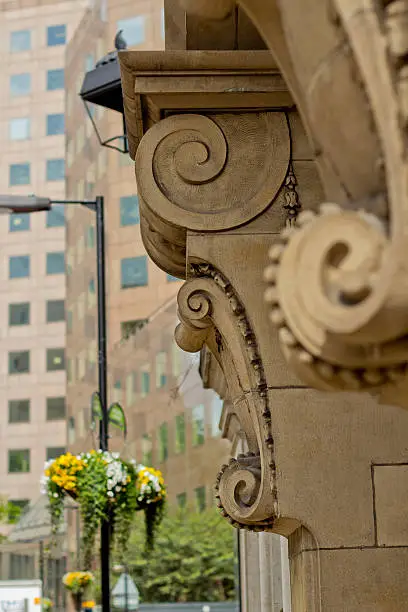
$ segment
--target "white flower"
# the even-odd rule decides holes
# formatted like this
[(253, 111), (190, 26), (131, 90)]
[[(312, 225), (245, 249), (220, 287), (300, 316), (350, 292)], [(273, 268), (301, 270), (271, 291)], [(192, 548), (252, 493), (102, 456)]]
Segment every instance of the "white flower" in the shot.
[(116, 452), (114, 452), (113, 454), (112, 452), (112, 456), (114, 459), (118, 459), (120, 457), (120, 453)]
[(116, 486), (115, 490), (118, 492), (122, 491), (121, 490), (121, 487), (120, 486)]
[(114, 497), (114, 493), (112, 491), (108, 491), (107, 495), (110, 497)]
[(58, 493), (54, 493), (53, 496), (54, 498), (58, 498)]

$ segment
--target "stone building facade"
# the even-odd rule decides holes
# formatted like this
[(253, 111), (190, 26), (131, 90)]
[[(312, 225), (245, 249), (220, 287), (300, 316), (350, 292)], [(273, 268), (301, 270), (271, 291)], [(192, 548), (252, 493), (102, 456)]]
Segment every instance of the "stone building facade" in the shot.
[(131, 157), (135, 160), (143, 241), (152, 259), (166, 272), (186, 280), (178, 294), (180, 324), (176, 329), (176, 341), (185, 351), (202, 351), (202, 373), (207, 385), (224, 391), (224, 435), (232, 441), (233, 457), (217, 476), (217, 502), (226, 519), (242, 531), (265, 532), (251, 561), (258, 573), (259, 599), (247, 592), (244, 610), (276, 610), (265, 581), (272, 571), (268, 532), (287, 538), (290, 564), (290, 603), (293, 612), (351, 610), (403, 612), (407, 599), (408, 526), (404, 509), (407, 497), (406, 329), (405, 246), (407, 2), (399, 0), (385, 2), (296, 0), (169, 0), (166, 4), (166, 52), (122, 51), (120, 56), (124, 102)]

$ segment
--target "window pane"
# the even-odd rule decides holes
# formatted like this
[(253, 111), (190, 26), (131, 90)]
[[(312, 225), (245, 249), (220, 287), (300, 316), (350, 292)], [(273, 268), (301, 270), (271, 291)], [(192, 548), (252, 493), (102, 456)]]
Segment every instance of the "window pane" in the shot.
[(26, 473), (30, 471), (30, 449), (20, 449), (18, 450), (8, 450), (8, 471), (11, 473)]
[(10, 140), (25, 140), (30, 138), (30, 118), (15, 118), (10, 120), (9, 125), (9, 136)]
[(30, 229), (30, 214), (18, 214), (14, 213), (9, 216), (9, 231), (11, 232), (22, 231), (26, 231)]
[(167, 281), (169, 282), (180, 281), (180, 279), (168, 273), (167, 272), (166, 277)]
[(148, 434), (144, 434), (142, 437), (142, 463), (146, 466), (151, 466), (153, 462), (152, 459), (152, 443), (151, 438)]
[(138, 257), (121, 259), (121, 288), (127, 288), (147, 285), (148, 281), (147, 268), (147, 260), (146, 256), (140, 256)]
[(48, 461), (54, 459), (55, 459), (61, 455), (65, 454), (66, 450), (65, 447), (50, 447), (46, 449), (46, 460)]
[(27, 254), (27, 256), (11, 256), (9, 259), (9, 278), (25, 278), (30, 276), (30, 258)]
[(214, 437), (220, 435), (221, 431), (219, 426), (223, 407), (223, 401), (217, 396), (213, 399), (212, 404), (211, 427), (211, 435)]
[(11, 32), (10, 39), (10, 50), (12, 53), (30, 50), (31, 48), (31, 30), (20, 30), (18, 31)]
[(185, 492), (178, 494), (176, 497), (178, 506), (180, 509), (184, 509), (186, 507), (187, 497), (186, 493)]
[(8, 402), (9, 414), (9, 423), (16, 423), (29, 422), (30, 418), (30, 401), (27, 399), (23, 400), (11, 400)]
[(30, 163), (22, 163), (20, 164), (11, 164), (9, 167), (9, 182), (10, 186), (23, 185), (30, 185)]
[(148, 394), (150, 390), (150, 373), (146, 371), (142, 371), (141, 374), (141, 396), (145, 398)]
[(64, 69), (56, 69), (52, 70), (47, 70), (47, 90), (51, 91), (55, 90), (64, 89)]
[(158, 441), (159, 451), (159, 462), (163, 462), (167, 460), (168, 456), (168, 423), (162, 423), (159, 428), (159, 437)]
[(68, 444), (70, 445), (74, 443), (75, 441), (75, 419), (74, 417), (70, 417), (68, 421)]
[(51, 398), (47, 398), (47, 402), (46, 417), (47, 421), (61, 420), (65, 419), (66, 414), (65, 397), (53, 397)]
[(139, 213), (139, 204), (137, 194), (132, 196), (125, 196), (120, 198), (120, 220), (121, 226), (126, 226), (135, 225), (139, 224), (140, 220)]
[(16, 352), (9, 352), (9, 374), (28, 373), (30, 368), (30, 355), (29, 351), (20, 351)]
[(46, 181), (53, 181), (64, 180), (65, 176), (65, 163), (64, 159), (50, 159), (52, 160), (47, 160), (46, 165)]
[(145, 16), (140, 15), (135, 17), (127, 19), (119, 20), (117, 23), (117, 30), (123, 30), (122, 35), (126, 42), (128, 46), (132, 46), (140, 44), (145, 40)]
[(64, 45), (66, 42), (66, 25), (55, 25), (47, 27), (47, 46), (51, 46)]
[(193, 408), (192, 413), (192, 441), (194, 446), (200, 445), (204, 443), (205, 432), (204, 421), (204, 417), (205, 409), (204, 405), (198, 405)]
[(47, 371), (51, 371), (64, 370), (65, 368), (65, 352), (63, 348), (59, 348), (55, 349), (47, 349), (46, 356), (46, 363)]
[(65, 225), (65, 210), (63, 205), (55, 205), (47, 212), (46, 221), (46, 227), (61, 227)]
[(88, 72), (94, 69), (95, 65), (95, 62), (94, 57), (92, 54), (88, 54), (85, 59), (85, 71)]
[(85, 238), (85, 243), (88, 248), (94, 248), (95, 244), (95, 228), (93, 225), (89, 225), (91, 226), (88, 226)]
[(47, 253), (46, 258), (46, 274), (48, 275), (59, 274), (63, 274), (65, 271), (65, 261), (64, 252), (55, 252), (51, 253)]
[(30, 503), (30, 499), (9, 499), (9, 503), (11, 508), (8, 514), (8, 519), (9, 523), (17, 523), (20, 517), (28, 510)]
[(166, 373), (167, 363), (167, 354), (163, 351), (158, 353), (156, 357), (156, 388), (161, 388), (165, 386), (167, 379)]
[(194, 493), (195, 491), (195, 496), (196, 508), (198, 512), (203, 512), (201, 511), (205, 510), (206, 504), (206, 492), (205, 487), (197, 487), (199, 488), (195, 488)]
[(12, 97), (24, 95), (29, 95), (31, 88), (31, 77), (30, 73), (23, 73), (19, 74), (15, 74), (10, 76), (10, 93)]
[(176, 429), (175, 434), (175, 453), (183, 453), (185, 450), (185, 417), (184, 413), (179, 415), (176, 415), (175, 420)]
[(51, 114), (47, 115), (47, 119), (46, 132), (47, 135), (53, 135), (64, 134), (65, 127), (64, 114), (62, 113), (57, 113), (55, 114)]
[(9, 325), (11, 326), (28, 325), (30, 321), (30, 303), (17, 303), (15, 304), (9, 304)]
[(46, 308), (47, 308), (46, 317), (48, 323), (54, 322), (65, 321), (65, 300), (48, 300)]

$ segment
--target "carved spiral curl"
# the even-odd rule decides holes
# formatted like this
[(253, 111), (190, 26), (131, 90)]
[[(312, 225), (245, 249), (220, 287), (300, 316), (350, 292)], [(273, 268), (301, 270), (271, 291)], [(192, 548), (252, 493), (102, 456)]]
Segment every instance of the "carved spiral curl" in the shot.
[(408, 289), (403, 275), (399, 278), (389, 251), (389, 245), (379, 220), (370, 214), (342, 211), (334, 204), (324, 204), (318, 217), (311, 211), (306, 211), (299, 216), (297, 229), (283, 231), (281, 242), (272, 247), (270, 253), (272, 264), (265, 270), (265, 279), (269, 285), (264, 297), (271, 306), (270, 317), (273, 323), (278, 326), (281, 344), (288, 359), (303, 379), (315, 386), (326, 389), (367, 389), (398, 381), (407, 371), (408, 343), (404, 337), (408, 330), (408, 318), (404, 297)]
[(268, 526), (272, 526), (276, 515), (276, 508), (265, 506), (259, 507), (256, 502), (260, 496), (262, 485), (262, 479), (261, 460), (259, 455), (251, 452), (244, 454), (240, 454), (237, 459), (231, 458), (228, 465), (222, 466), (215, 485), (217, 504), (223, 514), (233, 526), (256, 531), (263, 531)]

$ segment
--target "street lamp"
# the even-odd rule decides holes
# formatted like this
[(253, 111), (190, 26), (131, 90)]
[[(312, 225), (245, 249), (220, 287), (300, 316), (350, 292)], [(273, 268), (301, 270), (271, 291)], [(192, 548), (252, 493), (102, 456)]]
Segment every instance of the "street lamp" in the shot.
[[(106, 333), (106, 297), (105, 264), (104, 201), (103, 196), (98, 196), (93, 200), (53, 200), (49, 198), (29, 196), (0, 195), (0, 212), (12, 214), (21, 213), (31, 213), (50, 210), (53, 204), (72, 205), (79, 205), (94, 211), (96, 216), (97, 296), (98, 324), (98, 369), (99, 395), (101, 404), (102, 416), (100, 420), (99, 443), (100, 450), (108, 451), (108, 419), (107, 396), (107, 362)], [(102, 612), (110, 612), (110, 522), (106, 520), (102, 523), (101, 532), (101, 576)]]

